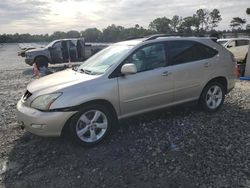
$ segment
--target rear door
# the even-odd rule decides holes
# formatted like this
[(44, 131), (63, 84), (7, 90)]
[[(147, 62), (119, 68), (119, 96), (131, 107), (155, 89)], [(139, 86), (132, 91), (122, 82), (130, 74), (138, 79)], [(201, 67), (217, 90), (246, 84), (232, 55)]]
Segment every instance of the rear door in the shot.
[(69, 47), (70, 61), (72, 62), (76, 62), (77, 60), (77, 40), (76, 39), (73, 39), (68, 41), (69, 42), (68, 45), (69, 43)]
[(77, 42), (76, 46), (77, 50), (77, 57), (78, 61), (84, 60), (85, 55), (85, 51), (84, 40), (82, 39), (78, 39)]
[(199, 96), (203, 88), (204, 82), (206, 82), (211, 71), (212, 64), (210, 58), (215, 57), (218, 52), (215, 50), (198, 42), (185, 40), (179, 40), (177, 41), (169, 41), (167, 46), (167, 50), (169, 54), (169, 61), (172, 67), (173, 78), (174, 90), (174, 101), (176, 103), (189, 101), (196, 100)]
[(140, 48), (131, 55), (129, 57), (123, 64), (132, 63), (136, 65), (138, 73), (131, 75), (122, 76), (118, 78), (119, 87), (120, 103), (121, 112), (122, 116), (127, 116), (146, 111), (155, 109), (166, 105), (172, 103), (173, 97), (173, 78), (171, 72), (171, 67), (167, 66), (167, 59), (165, 49), (165, 43), (155, 43)]

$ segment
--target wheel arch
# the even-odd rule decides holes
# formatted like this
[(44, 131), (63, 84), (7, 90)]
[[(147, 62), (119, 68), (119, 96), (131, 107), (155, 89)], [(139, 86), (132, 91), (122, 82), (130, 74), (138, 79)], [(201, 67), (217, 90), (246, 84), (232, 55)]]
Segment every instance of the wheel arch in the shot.
[(38, 55), (34, 58), (34, 62), (39, 58), (45, 58), (48, 62), (49, 64), (49, 58), (44, 55)]
[(213, 82), (217, 82), (223, 85), (221, 86), (224, 86), (225, 92), (226, 94), (228, 90), (228, 82), (226, 78), (227, 77), (220, 76), (218, 77), (216, 77), (208, 81), (204, 87), (203, 88), (200, 94), (200, 97), (198, 98), (200, 98), (204, 90), (207, 86), (209, 84)]
[[(39, 55), (34, 58), (34, 63), (36, 63), (39, 70), (40, 65), (41, 66), (49, 67), (48, 66), (48, 65), (50, 62), (48, 58), (49, 57), (47, 57), (44, 55)], [(44, 62), (43, 60), (39, 62), (39, 59), (40, 57), (40, 61), (42, 59), (44, 59)]]
[[(81, 111), (79, 110), (83, 108), (83, 107), (95, 104), (96, 105), (100, 105), (104, 106), (109, 109), (110, 109), (110, 111), (114, 117), (115, 121), (118, 121), (118, 115), (113, 105), (108, 100), (102, 99), (96, 99), (94, 100), (90, 100), (92, 101), (85, 102), (81, 104), (76, 107), (78, 110), (76, 111)], [(70, 124), (72, 120), (72, 118), (78, 113), (76, 113), (72, 115), (66, 122), (62, 129), (61, 134), (61, 135), (65, 135), (65, 134), (68, 130)]]
[(118, 116), (118, 115), (114, 107), (111, 102), (107, 101), (109, 100), (101, 99), (97, 99), (93, 100), (90, 101), (86, 102), (85, 102), (80, 105), (79, 106), (79, 107), (83, 107), (89, 105), (95, 104), (104, 106), (108, 108), (113, 115), (115, 115), (116, 119)]

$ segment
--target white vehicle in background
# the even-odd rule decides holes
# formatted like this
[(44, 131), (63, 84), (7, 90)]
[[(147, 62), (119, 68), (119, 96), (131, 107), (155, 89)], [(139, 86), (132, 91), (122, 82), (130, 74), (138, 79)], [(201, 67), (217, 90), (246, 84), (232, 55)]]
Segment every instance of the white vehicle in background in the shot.
[(247, 55), (249, 46), (249, 43), (250, 39), (248, 38), (230, 38), (226, 39), (218, 39), (217, 42), (222, 45), (226, 48), (231, 52), (232, 52), (237, 62), (246, 62)]

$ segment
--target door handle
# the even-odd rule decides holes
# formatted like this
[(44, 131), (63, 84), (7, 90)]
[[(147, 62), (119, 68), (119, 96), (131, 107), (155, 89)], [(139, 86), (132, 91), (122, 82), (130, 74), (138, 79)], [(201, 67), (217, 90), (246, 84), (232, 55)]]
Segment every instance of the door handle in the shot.
[(208, 68), (210, 65), (209, 61), (208, 63), (207, 61), (205, 64), (204, 62), (204, 67)]
[(172, 74), (171, 72), (167, 71), (166, 71), (162, 73), (162, 76), (168, 76)]

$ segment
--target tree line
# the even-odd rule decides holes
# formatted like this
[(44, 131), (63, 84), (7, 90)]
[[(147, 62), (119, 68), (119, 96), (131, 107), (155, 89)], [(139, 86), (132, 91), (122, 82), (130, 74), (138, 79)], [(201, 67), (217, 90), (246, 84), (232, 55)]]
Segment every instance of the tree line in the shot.
[[(132, 38), (145, 36), (155, 34), (161, 33), (170, 34), (193, 34), (202, 36), (206, 35), (218, 37), (223, 32), (216, 30), (222, 19), (219, 9), (214, 9), (210, 11), (206, 9), (198, 9), (192, 16), (184, 17), (184, 18), (175, 14), (172, 18), (163, 17), (157, 18), (150, 22), (148, 28), (145, 28), (137, 24), (134, 27), (126, 28), (122, 26), (118, 26), (113, 24), (107, 27), (102, 30), (95, 28), (89, 28), (83, 31), (76, 31), (74, 30), (66, 32), (61, 31), (57, 31), (50, 35), (48, 34), (34, 35), (28, 34), (4, 34), (0, 35), (0, 43), (29, 42), (47, 42), (52, 41), (57, 39), (68, 38), (77, 38), (84, 37), (87, 42), (115, 42)], [(238, 31), (243, 30), (243, 25), (246, 25), (246, 20), (238, 17), (232, 19), (229, 26), (233, 29), (230, 31)], [(247, 8), (246, 12), (249, 16), (250, 12), (250, 8)]]

